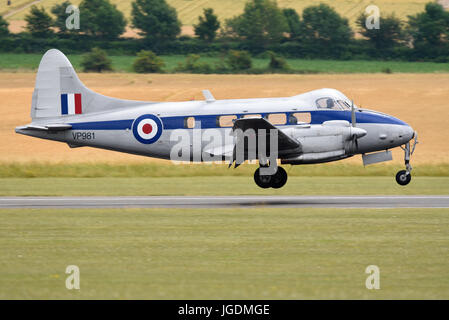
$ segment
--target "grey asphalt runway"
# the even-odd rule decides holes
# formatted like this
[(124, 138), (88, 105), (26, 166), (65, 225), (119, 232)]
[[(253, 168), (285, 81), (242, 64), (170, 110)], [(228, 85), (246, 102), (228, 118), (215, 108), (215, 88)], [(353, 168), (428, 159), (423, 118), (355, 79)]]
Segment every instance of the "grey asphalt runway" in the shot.
[(449, 196), (155, 196), (133, 197), (87, 197), (0, 197), (0, 208), (217, 208), (221, 207), (242, 208), (255, 207), (324, 208), (449, 208)]

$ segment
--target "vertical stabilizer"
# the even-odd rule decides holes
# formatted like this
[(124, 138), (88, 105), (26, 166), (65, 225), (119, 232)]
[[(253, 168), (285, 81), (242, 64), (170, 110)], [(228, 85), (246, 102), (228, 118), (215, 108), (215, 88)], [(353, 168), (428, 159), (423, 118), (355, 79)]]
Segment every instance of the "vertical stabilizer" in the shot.
[(36, 78), (35, 88), (32, 96), (31, 119), (62, 117), (97, 112), (108, 111), (114, 109), (150, 103), (136, 101), (116, 99), (99, 94), (89, 89), (81, 82), (67, 57), (60, 51), (56, 49), (51, 49), (45, 53), (40, 62)]

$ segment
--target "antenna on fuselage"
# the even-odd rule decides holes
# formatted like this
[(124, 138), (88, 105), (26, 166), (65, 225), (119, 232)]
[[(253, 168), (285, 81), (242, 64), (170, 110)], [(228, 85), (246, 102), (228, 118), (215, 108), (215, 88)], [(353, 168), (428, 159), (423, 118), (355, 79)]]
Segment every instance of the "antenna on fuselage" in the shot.
[(209, 103), (214, 102), (216, 101), (214, 97), (210, 91), (208, 90), (203, 90), (202, 92), (206, 102)]

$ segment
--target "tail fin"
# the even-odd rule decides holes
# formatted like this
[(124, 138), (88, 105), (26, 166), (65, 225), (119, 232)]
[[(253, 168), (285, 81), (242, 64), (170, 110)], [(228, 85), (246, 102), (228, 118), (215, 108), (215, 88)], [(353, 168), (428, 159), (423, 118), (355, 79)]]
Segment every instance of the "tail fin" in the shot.
[(113, 109), (138, 105), (148, 103), (144, 102), (118, 99), (104, 96), (89, 89), (81, 82), (67, 57), (60, 50), (52, 49), (45, 53), (41, 60), (37, 73), (35, 87), (32, 98), (31, 117), (34, 120), (40, 118), (51, 118), (68, 116), (72, 115), (106, 111)]

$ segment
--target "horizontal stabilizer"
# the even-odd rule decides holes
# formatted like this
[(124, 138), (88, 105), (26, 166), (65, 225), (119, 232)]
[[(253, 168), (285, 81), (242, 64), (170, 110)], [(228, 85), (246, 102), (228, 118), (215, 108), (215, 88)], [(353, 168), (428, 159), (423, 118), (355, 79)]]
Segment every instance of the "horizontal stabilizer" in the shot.
[(30, 124), (25, 126), (17, 127), (16, 130), (28, 130), (47, 131), (61, 131), (68, 130), (72, 128), (72, 125), (68, 124), (57, 124), (39, 125), (34, 125)]

